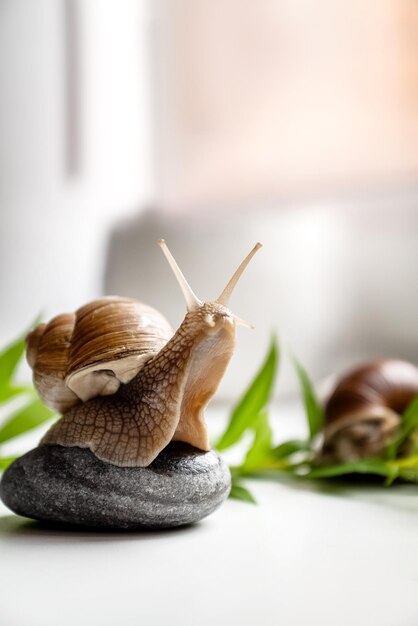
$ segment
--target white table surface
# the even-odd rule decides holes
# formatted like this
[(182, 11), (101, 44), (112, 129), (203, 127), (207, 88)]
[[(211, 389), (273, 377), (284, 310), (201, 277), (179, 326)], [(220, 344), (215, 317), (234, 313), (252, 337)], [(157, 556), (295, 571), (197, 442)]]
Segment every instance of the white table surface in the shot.
[[(5, 507), (0, 507), (0, 626), (138, 626), (235, 624), (239, 626), (299, 625), (342, 626), (418, 626), (418, 487), (406, 485), (386, 489), (378, 486), (347, 486), (286, 481), (264, 482), (247, 481), (260, 504), (256, 506), (229, 500), (214, 514), (195, 526), (167, 532), (119, 533), (65, 532), (47, 529), (10, 513)], [(275, 421), (276, 431), (284, 437), (291, 433), (298, 435), (302, 425), (299, 409), (289, 405), (279, 421)]]

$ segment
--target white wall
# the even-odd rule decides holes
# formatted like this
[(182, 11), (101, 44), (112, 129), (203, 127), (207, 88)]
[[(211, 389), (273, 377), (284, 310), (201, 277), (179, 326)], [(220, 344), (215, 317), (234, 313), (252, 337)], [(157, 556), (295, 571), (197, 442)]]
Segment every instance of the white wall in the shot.
[(68, 141), (67, 60), (65, 17), (69, 6), (65, 0), (6, 0), (0, 4), (0, 176), (0, 340), (5, 341), (26, 326), (40, 310), (47, 316), (72, 308), (101, 292), (103, 261), (108, 230), (113, 222), (136, 209), (151, 195), (153, 186), (149, 73), (149, 41), (151, 24), (146, 0), (67, 0), (75, 10), (78, 38), (73, 43), (80, 71), (76, 84), (78, 119), (71, 140), (78, 144), (79, 156), (76, 170), (71, 170), (67, 161)]

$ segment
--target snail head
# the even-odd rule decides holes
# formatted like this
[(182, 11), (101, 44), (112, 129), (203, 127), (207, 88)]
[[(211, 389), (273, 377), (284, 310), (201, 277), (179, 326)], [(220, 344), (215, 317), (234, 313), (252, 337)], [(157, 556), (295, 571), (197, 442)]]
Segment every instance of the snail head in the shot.
[(198, 313), (203, 320), (208, 326), (208, 332), (215, 332), (220, 328), (228, 328), (232, 333), (237, 325), (249, 328), (253, 328), (253, 326), (235, 315), (228, 307), (230, 298), (235, 287), (241, 276), (254, 255), (262, 247), (262, 243), (257, 243), (241, 263), (238, 267), (217, 299), (213, 301), (203, 302), (196, 296), (183, 274), (163, 239), (158, 242), (179, 284), (185, 298), (188, 313)]

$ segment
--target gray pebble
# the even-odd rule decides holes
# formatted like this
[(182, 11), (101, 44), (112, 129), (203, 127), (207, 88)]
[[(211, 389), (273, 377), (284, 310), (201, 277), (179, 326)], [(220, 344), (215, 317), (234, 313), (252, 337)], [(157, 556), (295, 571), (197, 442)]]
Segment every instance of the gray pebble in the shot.
[(122, 468), (100, 461), (90, 450), (73, 447), (42, 445), (32, 450), (12, 463), (4, 474), (0, 484), (0, 496), (4, 503), (17, 514), (38, 520), (112, 530), (124, 530), (169, 528), (197, 522), (211, 513), (227, 498), (230, 490), (230, 475), (228, 467), (215, 451), (203, 452), (181, 442), (171, 442), (147, 468)]

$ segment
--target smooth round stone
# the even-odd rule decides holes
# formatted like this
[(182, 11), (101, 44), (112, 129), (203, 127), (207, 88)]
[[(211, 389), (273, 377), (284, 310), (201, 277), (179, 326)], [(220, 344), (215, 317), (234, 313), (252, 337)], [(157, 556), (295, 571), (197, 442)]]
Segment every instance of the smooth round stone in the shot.
[(4, 503), (17, 514), (38, 520), (96, 528), (125, 530), (169, 528), (197, 522), (211, 513), (227, 498), (230, 490), (230, 473), (228, 467), (215, 451), (203, 452), (181, 442), (171, 442), (147, 468), (122, 468), (100, 461), (90, 450), (72, 447), (41, 445), (18, 459), (6, 469), (0, 484), (0, 496)]

